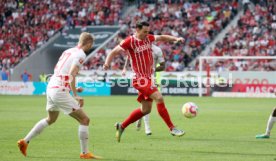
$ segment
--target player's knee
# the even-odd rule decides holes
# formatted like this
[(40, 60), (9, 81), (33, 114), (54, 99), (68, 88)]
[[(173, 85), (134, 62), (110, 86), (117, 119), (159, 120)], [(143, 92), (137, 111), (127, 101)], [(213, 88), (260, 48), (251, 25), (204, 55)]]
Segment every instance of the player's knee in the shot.
[(151, 108), (147, 108), (149, 109), (142, 109), (142, 113), (145, 115), (150, 113), (151, 112)]
[(273, 117), (276, 117), (276, 107), (274, 107), (272, 114)]
[(81, 120), (81, 124), (85, 125), (89, 125), (90, 121), (90, 118), (89, 117), (85, 117)]
[(158, 95), (155, 100), (157, 103), (161, 103), (164, 102), (163, 96), (162, 95)]
[(56, 119), (52, 119), (48, 118), (46, 120), (48, 124), (49, 125), (50, 125), (56, 122)]

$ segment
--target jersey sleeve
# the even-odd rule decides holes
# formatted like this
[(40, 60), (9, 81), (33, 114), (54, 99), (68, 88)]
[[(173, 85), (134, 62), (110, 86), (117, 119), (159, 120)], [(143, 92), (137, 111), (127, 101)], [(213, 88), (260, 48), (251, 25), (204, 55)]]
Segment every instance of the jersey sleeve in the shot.
[(154, 42), (155, 40), (155, 39), (154, 35), (148, 34), (148, 36), (147, 36), (150, 42)]
[(73, 61), (72, 65), (76, 65), (77, 66), (82, 67), (83, 64), (86, 56), (85, 55), (81, 55), (81, 56), (75, 58)]
[(129, 37), (125, 39), (126, 40), (121, 41), (120, 46), (121, 47), (125, 50), (128, 50), (130, 47), (130, 39), (132, 38)]
[(158, 55), (157, 63), (161, 63), (166, 61), (165, 60), (161, 49), (159, 48), (158, 53), (157, 57)]

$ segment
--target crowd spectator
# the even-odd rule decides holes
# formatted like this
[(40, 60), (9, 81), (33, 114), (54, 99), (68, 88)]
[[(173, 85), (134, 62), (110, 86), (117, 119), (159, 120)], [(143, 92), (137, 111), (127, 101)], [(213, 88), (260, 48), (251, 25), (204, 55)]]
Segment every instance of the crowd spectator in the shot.
[(39, 81), (42, 82), (47, 82), (47, 76), (44, 72), (40, 74), (39, 77)]
[[(205, 0), (184, 1), (178, 0), (159, 1), (151, 0), (141, 0), (136, 9), (124, 19), (121, 18), (121, 9), (123, 5), (123, 0), (86, 0), (82, 1), (62, 0), (50, 0), (42, 1), (26, 0), (22, 1), (14, 0), (3, 0), (0, 4), (0, 25), (1, 29), (0, 38), (0, 69), (4, 68), (8, 69), (12, 68), (36, 49), (43, 44), (58, 31), (66, 32), (68, 28), (73, 28), (77, 25), (83, 26), (94, 25), (112, 25), (117, 24), (122, 26), (122, 31), (117, 37), (100, 50), (85, 64), (84, 69), (101, 69), (105, 59), (110, 50), (129, 34), (133, 33), (134, 26), (138, 20), (148, 20), (151, 24), (151, 28), (154, 34), (168, 34), (185, 38), (185, 44), (180, 44), (172, 45), (168, 43), (155, 44), (162, 48), (166, 62), (166, 71), (181, 71), (189, 69), (198, 70), (198, 65), (188, 68), (190, 62), (197, 57), (200, 53), (219, 32), (228, 25), (230, 21), (238, 11), (239, 5), (238, 0), (223, 0), (219, 1)], [(255, 4), (252, 10), (249, 1), (239, 1), (244, 3), (244, 14), (238, 22), (238, 26), (231, 28), (222, 41), (216, 44), (210, 55), (215, 56), (275, 56), (276, 50), (276, 16), (275, 12), (276, 8), (274, 0), (252, 0)], [(252, 61), (238, 60), (229, 60), (227, 61), (218, 61), (210, 64), (213, 70), (272, 70), (273, 61), (269, 60)], [(114, 58), (116, 59), (111, 65), (111, 69), (116, 70), (122, 69), (125, 59), (125, 55), (121, 55)]]
[(28, 73), (26, 69), (25, 69), (23, 73), (21, 75), (21, 79), (24, 83), (28, 82), (32, 80), (32, 74)]
[[(266, 2), (268, 3), (263, 3), (257, 4), (253, 9), (247, 8), (244, 13), (244, 14), (240, 19), (237, 26), (231, 28), (224, 38), (222, 42), (218, 42), (215, 47), (210, 54), (213, 56), (276, 56), (276, 4), (271, 1)], [(275, 60), (264, 59), (262, 60), (233, 60), (219, 61), (211, 64), (215, 64), (212, 66), (213, 70), (217, 70), (223, 66), (224, 66), (224, 70), (237, 71), (258, 70), (265, 71), (269, 71), (273, 70), (273, 64), (276, 63)]]
[[(227, 25), (237, 12), (238, 8), (238, 4), (236, 0), (228, 1), (224, 0), (220, 1), (203, 0), (194, 2), (186, 1), (176, 1), (160, 2), (152, 4), (142, 2), (135, 11), (125, 19), (120, 20), (119, 24), (125, 28), (120, 35), (97, 53), (87, 63), (83, 69), (97, 69), (102, 66), (104, 58), (109, 51), (123, 39), (125, 35), (132, 34), (136, 23), (139, 20), (147, 20), (150, 22), (151, 28), (154, 34), (166, 34), (183, 37), (185, 40), (185, 44), (180, 44), (172, 45), (168, 43), (155, 44), (161, 47), (167, 62), (166, 65), (166, 71), (181, 71), (188, 67), (189, 62), (199, 55), (200, 53), (213, 38)], [(111, 65), (114, 70), (123, 68), (124, 57), (118, 56), (115, 62)]]
[(1, 80), (4, 81), (8, 81), (9, 79), (10, 74), (9, 73), (5, 68), (2, 68), (1, 73)]
[(62, 0), (46, 0), (42, 1), (30, 0), (1, 0), (0, 7), (0, 26), (1, 30), (0, 37), (0, 61), (1, 67), (4, 67), (8, 69), (12, 68), (25, 58), (31, 54), (35, 49), (43, 44), (58, 31), (65, 30), (76, 26), (77, 25), (83, 26), (92, 25), (113, 25), (119, 21), (123, 0), (86, 0), (82, 1)]

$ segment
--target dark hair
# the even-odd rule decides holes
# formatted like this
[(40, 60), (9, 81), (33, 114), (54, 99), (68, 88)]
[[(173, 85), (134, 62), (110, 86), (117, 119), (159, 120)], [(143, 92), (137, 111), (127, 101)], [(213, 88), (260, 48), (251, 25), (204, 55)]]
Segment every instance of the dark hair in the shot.
[(144, 25), (145, 26), (149, 26), (149, 23), (145, 21), (138, 21), (136, 24), (136, 28), (142, 29)]

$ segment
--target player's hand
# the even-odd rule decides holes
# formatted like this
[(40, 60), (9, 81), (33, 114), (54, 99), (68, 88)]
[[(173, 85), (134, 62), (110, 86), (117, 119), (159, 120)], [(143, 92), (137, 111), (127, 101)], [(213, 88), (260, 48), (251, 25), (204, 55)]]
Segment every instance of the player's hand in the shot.
[(79, 93), (83, 92), (83, 88), (82, 87), (78, 87), (76, 89), (78, 93), (79, 91)]
[(78, 96), (76, 96), (75, 99), (76, 100), (78, 101), (80, 107), (83, 107), (84, 103), (84, 101), (82, 97)]
[(126, 69), (123, 69), (122, 72), (122, 76), (126, 76)]
[(185, 41), (184, 38), (180, 37), (176, 39), (175, 43), (181, 42), (182, 43)]
[(105, 64), (104, 63), (103, 68), (104, 70), (108, 70), (109, 69), (109, 65)]

